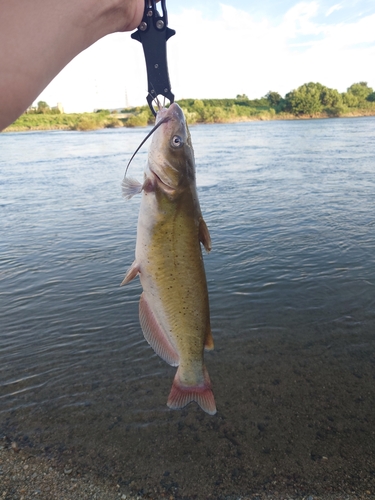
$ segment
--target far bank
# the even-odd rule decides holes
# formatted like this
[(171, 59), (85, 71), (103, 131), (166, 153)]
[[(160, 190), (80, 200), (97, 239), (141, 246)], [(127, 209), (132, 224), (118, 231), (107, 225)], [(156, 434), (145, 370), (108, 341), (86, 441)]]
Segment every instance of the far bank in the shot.
[[(182, 99), (177, 101), (183, 110), (187, 121), (189, 125), (201, 123), (232, 123), (259, 120), (285, 120), (375, 116), (375, 91), (364, 82), (355, 83), (348, 88), (346, 92), (340, 94), (337, 90), (328, 88), (318, 83), (310, 82), (286, 94), (284, 98), (276, 92), (269, 91), (265, 96), (259, 99), (249, 99), (245, 94), (239, 95), (235, 98), (213, 99)], [(82, 113), (66, 114), (61, 112), (62, 108), (50, 108), (47, 103), (40, 101), (36, 108), (31, 108), (5, 130), (12, 132), (34, 130), (75, 130), (82, 131), (118, 127), (143, 127), (154, 124), (155, 118), (148, 106), (143, 106), (121, 109), (112, 112), (108, 110), (101, 110), (91, 113)]]
[[(108, 128), (129, 127), (127, 128), (144, 127), (154, 124), (154, 119), (146, 120), (139, 114), (132, 114), (125, 118), (119, 114), (113, 115), (98, 115), (95, 113), (86, 113), (82, 114), (46, 115), (32, 116), (24, 115), (2, 132), (48, 131), (54, 130), (73, 131), (87, 131)], [(369, 110), (353, 110), (337, 115), (330, 114), (326, 112), (322, 112), (311, 115), (304, 114), (298, 115), (294, 115), (290, 113), (281, 113), (277, 114), (266, 110), (256, 114), (248, 116), (227, 116), (213, 117), (207, 120), (198, 120), (190, 116), (192, 114), (185, 112), (186, 118), (189, 125), (219, 123), (217, 124), (257, 121), (292, 120), (326, 119), (337, 118), (346, 118), (375, 116), (375, 109)]]

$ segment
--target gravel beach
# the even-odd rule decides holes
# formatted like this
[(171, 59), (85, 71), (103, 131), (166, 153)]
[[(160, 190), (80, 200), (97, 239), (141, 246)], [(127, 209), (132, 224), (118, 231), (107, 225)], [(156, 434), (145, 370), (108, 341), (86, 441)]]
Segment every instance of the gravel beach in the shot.
[[(71, 469), (63, 468), (53, 460), (33, 455), (27, 450), (20, 450), (15, 442), (9, 444), (3, 437), (0, 447), (0, 500), (27, 500), (31, 499), (52, 500), (137, 500), (144, 498), (157, 500), (191, 499), (199, 498), (199, 495), (187, 496), (176, 496), (172, 494), (138, 495), (132, 495), (124, 492), (120, 485), (102, 481), (90, 475), (78, 475)], [(263, 492), (255, 495), (247, 496), (232, 495), (219, 497), (211, 495), (205, 497), (212, 499), (217, 498), (229, 500), (361, 500), (373, 500), (375, 496), (368, 491), (363, 494), (327, 494), (323, 496), (311, 495), (294, 495), (283, 493), (271, 493)]]
[(77, 475), (73, 470), (59, 466), (55, 460), (33, 455), (28, 449), (19, 449), (15, 442), (9, 443), (7, 439), (3, 438), (0, 445), (0, 499), (11, 500), (41, 499), (46, 500), (86, 500), (103, 499), (114, 500), (125, 499), (130, 500), (137, 498), (122, 493), (119, 485), (101, 483), (88, 475)]
[[(170, 411), (165, 406), (171, 375), (161, 376), (151, 392), (148, 377), (125, 383), (108, 379), (97, 392), (92, 392), (90, 406), (71, 405), (64, 407), (55, 402), (11, 411), (0, 422), (0, 499), (111, 499), (128, 498), (206, 500), (269, 499), (375, 499), (374, 339), (372, 331), (337, 336), (327, 331), (320, 335), (316, 329), (314, 341), (312, 335), (298, 343), (288, 336), (255, 338), (246, 343), (247, 361), (243, 361), (242, 351), (235, 359), (235, 343), (225, 346), (232, 351), (231, 364), (214, 362), (220, 357), (220, 350), (211, 356), (210, 367), (218, 404), (218, 414), (212, 417), (204, 414), (194, 403), (181, 411)], [(140, 411), (131, 411), (133, 399)], [(149, 360), (158, 366), (159, 360), (154, 357)], [(228, 372), (233, 383), (228, 384)], [(235, 382), (240, 380), (241, 386), (236, 387)]]

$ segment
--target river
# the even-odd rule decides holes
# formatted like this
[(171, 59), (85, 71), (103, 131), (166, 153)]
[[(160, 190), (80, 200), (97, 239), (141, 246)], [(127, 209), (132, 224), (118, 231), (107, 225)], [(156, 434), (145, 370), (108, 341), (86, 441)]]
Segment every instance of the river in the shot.
[[(0, 134), (0, 433), (43, 455), (55, 456), (81, 473), (87, 471), (118, 484), (128, 492), (151, 498), (225, 498), (269, 492), (302, 495), (375, 491), (375, 117), (349, 119), (259, 122), (193, 126), (191, 130), (197, 165), (197, 182), (202, 211), (211, 233), (213, 249), (204, 259), (208, 281), (215, 351), (205, 355), (218, 409), (217, 416), (205, 415), (194, 403), (181, 411), (171, 411), (165, 406), (175, 371), (156, 356), (142, 336), (138, 318), (138, 302), (141, 289), (138, 278), (123, 288), (119, 286), (134, 255), (139, 196), (127, 202), (121, 196), (121, 182), (127, 161), (147, 132), (143, 129), (115, 129), (90, 132), (42, 132)], [(130, 167), (129, 175), (141, 179), (148, 148), (143, 147)]]

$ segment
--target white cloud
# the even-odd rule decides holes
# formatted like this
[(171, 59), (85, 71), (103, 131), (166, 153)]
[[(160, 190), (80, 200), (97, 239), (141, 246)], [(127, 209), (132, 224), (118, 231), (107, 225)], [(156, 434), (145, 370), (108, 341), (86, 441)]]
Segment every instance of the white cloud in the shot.
[(314, 2), (302, 2), (297, 4), (288, 11), (285, 15), (281, 25), (286, 36), (291, 38), (303, 34), (303, 35), (318, 34), (322, 31), (322, 27), (320, 27), (311, 20), (318, 14), (318, 3), (313, 1)]
[[(375, 86), (375, 73), (372, 62), (375, 58), (375, 14), (350, 22), (333, 25), (320, 20), (324, 10), (317, 1), (298, 3), (285, 13), (284, 17), (277, 22), (271, 19), (256, 20), (251, 14), (228, 5), (221, 5), (221, 14), (214, 19), (204, 17), (200, 11), (186, 8), (180, 15), (170, 16), (170, 26), (177, 30), (177, 34), (168, 41), (169, 66), (172, 88), (176, 98), (191, 97), (195, 98), (232, 97), (244, 93), (253, 98), (260, 97), (272, 89), (283, 94), (309, 81), (317, 81), (342, 91), (356, 81), (367, 81), (371, 86)], [(78, 110), (90, 110), (95, 107), (116, 107), (125, 105), (125, 91), (130, 105), (145, 103), (147, 84), (145, 66), (141, 44), (131, 39), (127, 33), (108, 36), (76, 58), (58, 77), (42, 95), (44, 100), (51, 104), (61, 100), (67, 111)], [(340, 3), (330, 9), (338, 10)]]
[(325, 15), (326, 15), (326, 17), (330, 16), (331, 14), (337, 10), (338, 10), (342, 9), (342, 5), (340, 4), (336, 4), (334, 5), (327, 11)]

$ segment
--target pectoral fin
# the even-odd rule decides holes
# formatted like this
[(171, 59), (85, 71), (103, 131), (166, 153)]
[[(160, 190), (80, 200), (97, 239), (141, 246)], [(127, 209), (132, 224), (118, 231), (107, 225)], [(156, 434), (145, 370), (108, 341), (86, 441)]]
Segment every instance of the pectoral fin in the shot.
[(173, 366), (179, 366), (179, 356), (175, 348), (160, 325), (145, 297), (144, 293), (142, 293), (139, 305), (139, 315), (141, 327), (145, 338), (154, 350), (156, 354), (169, 364)]
[(123, 281), (122, 282), (120, 286), (122, 286), (126, 284), (136, 277), (139, 272), (139, 266), (135, 260), (128, 270)]
[(210, 234), (207, 226), (203, 218), (200, 218), (199, 225), (199, 241), (203, 244), (206, 251), (209, 253), (212, 247)]
[(131, 178), (125, 177), (122, 182), (122, 194), (125, 198), (129, 200), (131, 198), (135, 195), (141, 193), (142, 189), (142, 184), (137, 180), (133, 178)]

